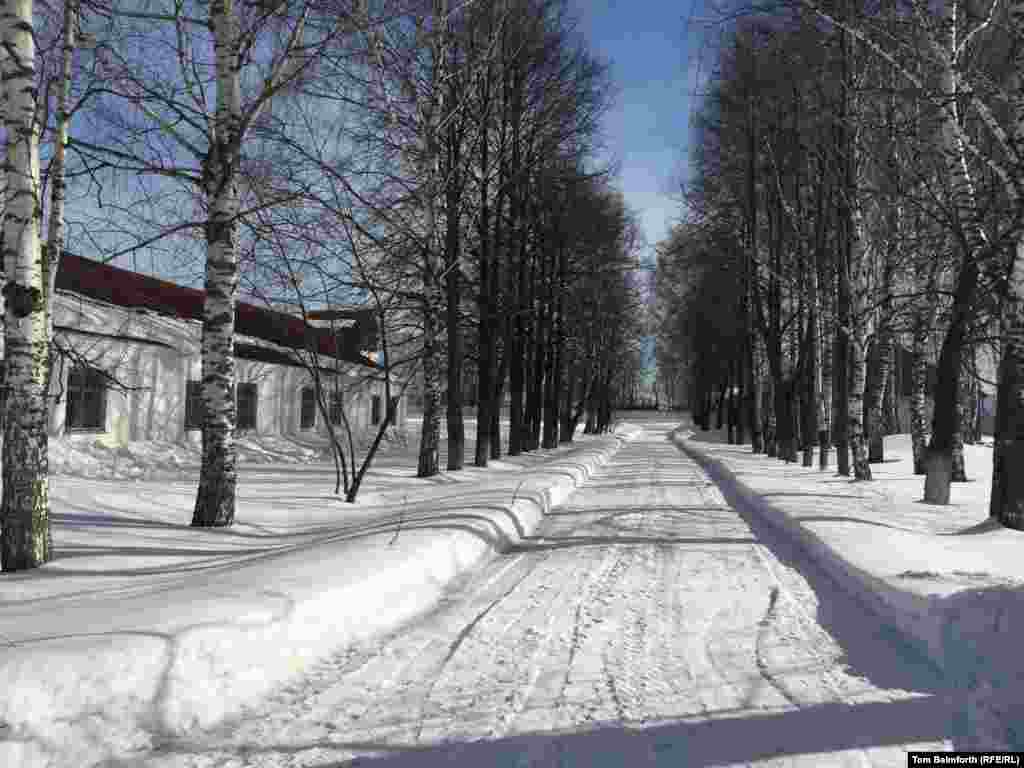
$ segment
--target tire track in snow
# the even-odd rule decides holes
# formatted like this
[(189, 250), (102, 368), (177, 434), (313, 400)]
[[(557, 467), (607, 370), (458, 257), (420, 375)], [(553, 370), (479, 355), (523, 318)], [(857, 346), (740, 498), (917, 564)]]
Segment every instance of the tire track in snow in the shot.
[[(497, 658), (498, 665), (507, 668), (523, 668), (515, 677), (519, 682), (496, 708), (496, 714), (488, 731), (491, 737), (499, 738), (509, 733), (520, 716), (537, 699), (556, 702), (556, 707), (564, 703), (564, 695), (570, 669), (580, 644), (586, 637), (586, 623), (578, 621), (585, 607), (606, 590), (621, 562), (622, 553), (616, 546), (609, 546), (596, 567), (592, 567), (582, 585), (565, 580), (557, 597), (547, 603), (540, 618), (544, 625), (543, 632), (526, 634), (533, 639), (528, 647), (533, 647), (525, 662), (521, 661), (523, 654), (523, 640), (513, 637), (498, 638), (498, 642), (504, 653)], [(574, 625), (571, 633), (565, 630), (558, 631), (559, 626), (565, 624), (568, 616), (565, 605), (572, 590), (576, 593), (576, 610), (572, 611)], [(567, 656), (562, 675), (544, 674), (551, 663)], [(546, 682), (558, 680), (558, 694), (552, 694)], [(576, 525), (570, 531), (584, 527)]]
[[(621, 584), (634, 558), (635, 548), (610, 545), (606, 558), (611, 557), (610, 567), (603, 569), (593, 581), (586, 595), (581, 597), (580, 608), (574, 629), (579, 628), (572, 661), (580, 657), (580, 650), (587, 649), (586, 657), (600, 660), (601, 689), (608, 693), (608, 697), (621, 721), (624, 714), (608, 661), (609, 644), (614, 641), (616, 634), (611, 630), (618, 624), (611, 608), (618, 602), (622, 593)], [(568, 704), (567, 691), (573, 680), (573, 666), (568, 664), (559, 697), (563, 705)], [(591, 714), (600, 709), (602, 701), (592, 702), (588, 710)], [(585, 669), (581, 677), (586, 677)]]
[(619, 615), (622, 619), (618, 624), (618, 631), (609, 635), (609, 641), (602, 653), (602, 666), (608, 691), (615, 708), (618, 721), (624, 725), (642, 720), (645, 708), (647, 681), (651, 674), (662, 674), (663, 659), (660, 655), (646, 654), (647, 646), (645, 638), (651, 625), (658, 593), (650, 587), (656, 582), (655, 575), (650, 566), (656, 545), (652, 542), (652, 546), (634, 547), (631, 551), (630, 563), (618, 587), (614, 603), (627, 606)]
[[(508, 556), (512, 559), (495, 572), (487, 575), (485, 583), (468, 590), (465, 585), (442, 600), (430, 614), (431, 621), (394, 634), (383, 641), (375, 657), (394, 667), (382, 682), (378, 672), (366, 673), (372, 685), (397, 688), (394, 698), (402, 698), (402, 705), (397, 711), (406, 712), (405, 701), (419, 699), (421, 704), (413, 718), (414, 728), (409, 737), (421, 738), (427, 722), (427, 706), (435, 694), (437, 687), (468, 641), (473, 640), (474, 647), (485, 643), (478, 639), (483, 624), (495, 618), (495, 609), (506, 605), (511, 597), (549, 563), (549, 553), (526, 552)], [(359, 719), (363, 721), (371, 720), (374, 712), (381, 712), (380, 722), (388, 719), (382, 711), (389, 705), (365, 707)], [(391, 718), (396, 734), (404, 732), (408, 726)], [(410, 650), (406, 647), (410, 641), (423, 636), (427, 637)], [(500, 635), (519, 619), (521, 614), (517, 614), (498, 634)], [(456, 632), (453, 640), (446, 642), (443, 638), (448, 632)], [(548, 589), (545, 579), (540, 579), (540, 590)], [(522, 573), (509, 573), (520, 568)], [(445, 648), (441, 659), (436, 657)], [(465, 583), (472, 584), (471, 575)], [(350, 686), (353, 680), (343, 682)], [(481, 601), (487, 601), (481, 609)]]
[[(635, 543), (629, 547), (621, 578), (614, 584), (614, 590), (598, 601), (607, 611), (617, 631), (605, 635), (606, 641), (600, 652), (604, 689), (613, 706), (616, 720), (627, 728), (650, 717), (664, 716), (665, 686), (654, 683), (675, 677), (671, 671), (676, 654), (672, 650), (675, 645), (675, 632), (683, 623), (670, 623), (681, 615), (667, 611), (672, 595), (677, 592), (678, 581), (666, 578), (669, 563), (681, 561), (679, 548), (661, 543), (658, 539), (674, 532), (679, 525), (678, 517), (663, 511), (672, 507), (665, 488), (660, 482), (664, 475), (664, 464), (654, 454), (646, 457), (647, 482), (643, 500), (634, 498), (632, 505), (636, 511), (616, 516), (618, 522), (641, 537), (651, 539), (649, 544)], [(660, 635), (661, 643), (654, 643), (655, 634)]]
[(420, 716), (414, 739), (418, 744), (423, 730), (426, 706), (435, 687), (446, 667), (468, 636), (493, 609), (519, 587), (522, 583), (535, 569), (531, 568), (512, 584), (507, 590), (492, 601), (458, 632), (454, 640), (449, 647), (444, 657), (439, 663), (436, 670), (432, 675), (420, 703)]
[(625, 723), (627, 719), (625, 710), (615, 682), (615, 678), (609, 667), (607, 652), (602, 653), (602, 667), (605, 679), (605, 684), (615, 708), (619, 723)]
[[(559, 588), (552, 589), (548, 583), (554, 570), (550, 566), (550, 556), (544, 553), (533, 566), (523, 579), (519, 581), (489, 609), (486, 624), (482, 620), (474, 625), (472, 650), (467, 648), (467, 660), (465, 664), (453, 653), (432, 683), (431, 692), (444, 690), (446, 700), (465, 697), (467, 691), (474, 691), (471, 700), (474, 710), (483, 709), (491, 713), (499, 712), (508, 706), (509, 694), (505, 690), (510, 684), (506, 678), (518, 679), (517, 666), (526, 660), (527, 664), (543, 651), (549, 631), (536, 631), (536, 615), (556, 617), (549, 605), (558, 601), (571, 586), (571, 582), (565, 580)], [(457, 728), (458, 715), (446, 715), (443, 703), (434, 715), (431, 728)], [(501, 699), (489, 704), (481, 703), (481, 689)], [(422, 736), (428, 713), (425, 707), (417, 733), (417, 740)], [(480, 656), (489, 655), (488, 664), (480, 665)], [(514, 645), (514, 657), (509, 654), (507, 645)], [(537, 553), (526, 557), (538, 558)]]
[(500, 738), (506, 735), (511, 729), (516, 719), (527, 705), (536, 687), (543, 669), (541, 661), (547, 658), (552, 645), (556, 641), (554, 627), (560, 616), (558, 611), (549, 606), (547, 620), (541, 633), (527, 633), (534, 642), (525, 665), (525, 681), (520, 685), (515, 686), (505, 698), (506, 707), (495, 716), (495, 722), (489, 732), (491, 737)]
[(642, 720), (647, 686), (646, 679), (653, 669), (658, 669), (660, 658), (645, 656), (645, 636), (651, 624), (651, 612), (656, 602), (655, 593), (650, 587), (654, 577), (648, 567), (650, 549), (646, 547), (637, 553), (638, 557), (634, 564), (634, 581), (636, 588), (628, 592), (631, 597), (627, 614), (627, 621), (621, 636), (620, 657), (615, 669), (619, 676), (615, 687), (620, 700), (623, 723)]
[(780, 592), (778, 586), (773, 586), (770, 591), (769, 604), (764, 616), (759, 623), (759, 628), (757, 634), (755, 654), (757, 667), (761, 677), (791, 704), (796, 707), (801, 707), (802, 703), (774, 673), (770, 668), (766, 660), (764, 647), (766, 632), (770, 630), (775, 619), (777, 604)]
[[(668, 690), (662, 709), (705, 714), (709, 712), (708, 702), (701, 688), (702, 682), (709, 677), (712, 667), (705, 651), (707, 626), (687, 603), (686, 595), (693, 594), (691, 575), (703, 570), (704, 558), (670, 545), (663, 545), (662, 550), (665, 555), (661, 575), (661, 593), (667, 596), (667, 606), (658, 612), (662, 619), (660, 640), (657, 644), (661, 660), (661, 673), (657, 678)], [(656, 493), (658, 507), (669, 507), (679, 503), (679, 498), (673, 499), (666, 484), (659, 484)], [(699, 473), (694, 471), (684, 481), (697, 496), (698, 503), (703, 504), (703, 495), (697, 482)], [(686, 527), (676, 521), (672, 530)]]
[[(443, 667), (431, 681), (431, 697), (442, 688), (448, 696), (464, 697), (467, 688), (475, 691), (468, 703), (475, 712), (482, 710), (488, 712), (486, 731), (497, 738), (509, 731), (518, 716), (527, 705), (544, 672), (544, 661), (554, 654), (562, 639), (556, 629), (564, 620), (563, 606), (571, 594), (579, 594), (581, 605), (614, 562), (613, 552), (609, 552), (597, 570), (574, 572), (582, 578), (566, 578), (563, 560), (569, 550), (558, 548), (544, 551), (545, 536), (537, 536), (537, 549), (519, 555), (532, 563), (527, 573), (485, 610), (486, 614), (459, 632), (462, 642), (472, 635), (473, 641), (467, 664), (460, 664), (458, 652), (466, 646), (465, 642), (454, 643)], [(432, 722), (425, 706), (416, 733), (417, 740), (421, 739), (429, 720), (432, 731), (443, 727), (460, 732), (467, 713), (445, 715), (443, 710), (434, 713)], [(561, 535), (573, 534), (591, 523), (587, 521), (570, 525)], [(488, 654), (488, 662), (481, 664), (481, 653)]]
[[(602, 559), (591, 572), (584, 586), (578, 590), (575, 605), (571, 612), (571, 630), (567, 636), (558, 636), (568, 648), (555, 654), (555, 658), (565, 656), (562, 672), (558, 677), (557, 691), (542, 697), (552, 702), (555, 709), (563, 709), (566, 702), (566, 690), (568, 686), (572, 669), (581, 644), (587, 636), (584, 624), (584, 610), (586, 605), (591, 602), (597, 593), (607, 588), (607, 583), (613, 570), (621, 557), (621, 553), (614, 547), (607, 547)], [(515, 718), (528, 706), (530, 699), (538, 689), (542, 671), (538, 664), (530, 682), (528, 695), (521, 697), (513, 717), (504, 717), (500, 728), (491, 731), (495, 734), (505, 734), (510, 730)], [(551, 638), (555, 637), (553, 626), (549, 628)], [(557, 614), (552, 613), (552, 619), (558, 618)]]

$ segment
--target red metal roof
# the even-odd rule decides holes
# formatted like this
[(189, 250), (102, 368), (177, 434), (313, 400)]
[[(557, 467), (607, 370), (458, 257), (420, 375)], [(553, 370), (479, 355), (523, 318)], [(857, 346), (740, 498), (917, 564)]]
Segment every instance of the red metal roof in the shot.
[[(169, 316), (202, 321), (205, 292), (68, 253), (63, 253), (55, 285), (58, 289), (114, 305), (130, 308), (144, 308)], [(327, 329), (312, 328), (298, 317), (239, 301), (236, 306), (236, 333), (260, 339), (297, 350), (307, 349), (307, 336), (314, 337), (318, 354), (372, 367), (372, 363), (362, 356), (359, 329), (343, 330), (335, 336)]]

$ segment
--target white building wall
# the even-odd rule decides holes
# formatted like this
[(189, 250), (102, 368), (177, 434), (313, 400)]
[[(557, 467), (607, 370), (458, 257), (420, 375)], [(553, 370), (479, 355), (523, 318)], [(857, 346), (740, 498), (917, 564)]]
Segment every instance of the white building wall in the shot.
[[(72, 431), (70, 435), (119, 445), (134, 440), (186, 441), (200, 443), (200, 430), (185, 430), (187, 380), (201, 378), (201, 323), (96, 303), (73, 294), (61, 294), (55, 300), (54, 324), (59, 342), (133, 390), (122, 392), (113, 387), (107, 390), (105, 424), (101, 430)], [(319, 413), (313, 431), (300, 429), (301, 389), (312, 384), (311, 376), (302, 367), (242, 359), (236, 361), (236, 381), (257, 384), (257, 434), (321, 438), (327, 430)], [(359, 376), (344, 376), (347, 410), (354, 429), (369, 427), (371, 395), (375, 391), (381, 395), (381, 417), (385, 408), (382, 382), (360, 382)], [(67, 380), (70, 360), (54, 368), (52, 384), (51, 435), (65, 434)], [(276, 346), (244, 337), (238, 340), (280, 351)], [(405, 405), (398, 408), (398, 426), (404, 426)]]

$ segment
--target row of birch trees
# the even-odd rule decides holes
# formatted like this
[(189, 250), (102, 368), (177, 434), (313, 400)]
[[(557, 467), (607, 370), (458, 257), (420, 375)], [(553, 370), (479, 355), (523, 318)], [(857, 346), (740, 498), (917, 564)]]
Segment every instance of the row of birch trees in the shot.
[[(1024, 490), (1004, 467), (1020, 460), (1022, 385), (1022, 200), (1024, 136), (1024, 13), (1020, 3), (972, 2), (860, 4), (852, 0), (828, 3), (804, 0), (768, 17), (750, 15), (737, 24), (720, 53), (716, 74), (698, 112), (685, 218), (660, 246), (658, 288), (661, 344), (678, 375), (687, 375), (695, 419), (707, 429), (715, 414), (733, 442), (750, 441), (753, 450), (786, 460), (829, 467), (833, 448), (838, 473), (870, 481), (872, 463), (883, 460), (882, 437), (896, 431), (912, 432), (915, 472), (925, 476), (924, 500), (945, 505), (951, 482), (965, 481), (963, 443), (980, 439), (980, 394), (998, 391), (991, 514), (1008, 526), (1024, 527)], [(909, 405), (909, 425), (899, 423), (901, 398)]]
[[(570, 440), (580, 420), (595, 433), (609, 428), (619, 361), (635, 350), (636, 297), (628, 285), (638, 242), (637, 223), (595, 153), (612, 86), (608, 67), (588, 51), (563, 0), (158, 0), (125, 4), (110, 0), (68, 0), (60, 9), (28, 0), (5, 0), (0, 20), (6, 162), (3, 225), (6, 399), (0, 546), (3, 571), (37, 567), (52, 557), (47, 464), (48, 379), (53, 362), (51, 306), (62, 249), (105, 260), (145, 255), (155, 267), (175, 272), (198, 259), (206, 288), (202, 337), (202, 465), (192, 519), (193, 526), (229, 526), (235, 519), (237, 477), (235, 441), (235, 307), (241, 293), (302, 312), (342, 300), (363, 302), (378, 313), (384, 336), (383, 381), (422, 381), (424, 412), (417, 473), (425, 477), (440, 471), (440, 420), (447, 414), (449, 469), (463, 467), (468, 440), (462, 419), (465, 371), (473, 371), (477, 412), (474, 463), (483, 466), (504, 449), (513, 454)], [(367, 459), (357, 471), (354, 448), (344, 472), (344, 495), (351, 502), (394, 411), (390, 406)], [(500, 430), (505, 401), (512, 428)]]

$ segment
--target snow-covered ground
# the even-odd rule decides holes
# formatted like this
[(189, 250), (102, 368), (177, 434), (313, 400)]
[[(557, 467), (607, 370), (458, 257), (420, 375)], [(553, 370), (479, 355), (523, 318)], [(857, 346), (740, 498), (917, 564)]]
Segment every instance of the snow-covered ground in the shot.
[[(582, 437), (575, 445), (504, 460), (427, 480), (416, 480), (413, 451), (391, 450), (369, 476), (363, 504), (347, 505), (333, 495), (333, 467), (326, 463), (288, 461), (300, 449), (261, 443), (265, 463), (242, 463), (236, 525), (226, 529), (190, 529), (195, 480), (133, 481), (88, 478), (85, 471), (53, 477), (51, 487), (56, 558), (40, 569), (0, 577), (0, 766), (91, 766), (151, 748), (154, 738), (216, 723), (340, 647), (389, 629), (436, 604), (446, 584), (494, 551), (503, 551), (533, 530), (543, 512), (562, 499), (618, 448), (623, 436)], [(161, 446), (135, 445), (132, 459), (150, 474), (163, 454)], [(107, 478), (116, 455), (94, 446), (92, 472)], [(80, 448), (64, 446), (66, 455), (74, 456)]]
[[(674, 434), (696, 461), (669, 439), (682, 417), (634, 414), (616, 436), (581, 438), (574, 446), (522, 456), (428, 481), (413, 478), (413, 451), (395, 444), (368, 479), (364, 503), (347, 506), (331, 494), (333, 469), (311, 456), (242, 464), (237, 525), (225, 530), (190, 529), (195, 479), (117, 481), (61, 475), (52, 482), (57, 559), (37, 571), (0, 577), (0, 766), (199, 768), (371, 765), (550, 766), (904, 766), (907, 750), (1019, 746), (1021, 666), (1009, 653), (1019, 642), (1024, 558), (1012, 558), (1024, 535), (986, 525), (990, 448), (969, 448), (968, 472), (976, 481), (955, 487), (951, 507), (917, 505), (922, 481), (910, 474), (905, 437), (887, 440), (888, 463), (874, 466), (878, 482), (863, 485), (726, 446), (717, 433)], [(282, 446), (263, 446), (257, 454), (290, 453)]]
[(344, 649), (316, 669), (220, 727), (162, 741), (142, 765), (152, 768), (363, 766), (653, 766), (767, 765), (806, 768), (821, 766), (905, 766), (907, 749), (948, 749), (949, 716), (935, 669), (805, 560), (780, 559), (762, 524), (751, 525), (729, 505), (699, 465), (672, 446), (667, 434), (674, 424), (647, 421), (644, 433), (624, 447), (561, 507), (545, 517), (536, 531), (460, 583), (435, 610), (386, 637)]
[(955, 708), (955, 736), (964, 749), (1002, 748), (1024, 750), (1024, 658), (1019, 649), (1024, 620), (1024, 532), (1006, 529), (988, 518), (988, 504), (992, 470), (991, 437), (981, 445), (965, 446), (966, 483), (953, 484), (948, 507), (923, 503), (923, 476), (914, 476), (909, 435), (895, 435), (885, 439), (885, 463), (872, 465), (873, 482), (858, 483), (837, 475), (833, 469), (825, 472), (751, 454), (749, 446), (727, 446), (721, 431), (679, 433), (680, 442), (701, 461), (731, 501), (779, 529), (822, 563), (834, 579), (924, 651), (943, 672), (945, 688)]

